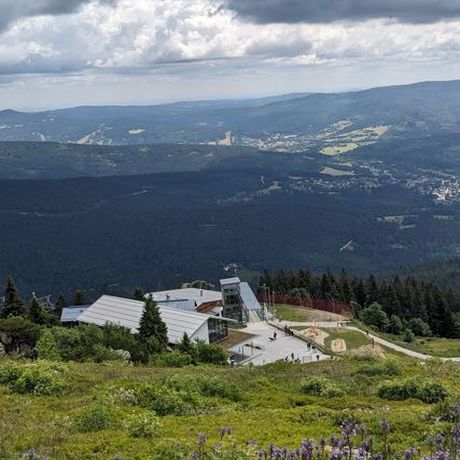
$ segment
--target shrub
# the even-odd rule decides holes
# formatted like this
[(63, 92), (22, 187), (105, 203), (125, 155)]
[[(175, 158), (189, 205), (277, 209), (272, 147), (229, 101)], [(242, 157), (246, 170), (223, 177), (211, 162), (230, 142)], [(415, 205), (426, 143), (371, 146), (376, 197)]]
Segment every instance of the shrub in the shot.
[(40, 335), (40, 326), (39, 326), (24, 318), (19, 316), (14, 316), (0, 320), (0, 333), (2, 336), (2, 341), (5, 347), (7, 353), (30, 351), (34, 348)]
[(30, 394), (43, 396), (58, 395), (63, 393), (64, 387), (64, 383), (60, 378), (63, 368), (57, 369), (44, 362), (40, 362), (23, 367), (22, 371), (15, 380), (10, 381), (10, 388), (15, 392), (22, 394), (30, 393)]
[(7, 362), (0, 367), (0, 384), (7, 385), (15, 381), (21, 376), (23, 369), (21, 366), (13, 362)]
[(49, 329), (45, 330), (37, 343), (36, 350), (39, 358), (49, 360), (59, 361), (61, 358), (57, 345), (56, 341), (51, 331)]
[(209, 344), (203, 341), (197, 341), (196, 346), (196, 357), (197, 361), (201, 363), (205, 363), (221, 365), (228, 365), (228, 355), (225, 349), (219, 345), (213, 344)]
[(377, 392), (379, 397), (389, 400), (404, 400), (412, 398), (421, 400), (422, 402), (431, 403), (439, 402), (445, 399), (448, 395), (447, 389), (442, 384), (435, 382), (423, 381), (414, 378), (391, 382), (385, 382), (379, 386)]
[(169, 353), (163, 353), (155, 357), (154, 363), (160, 366), (181, 368), (193, 363), (193, 357), (189, 354), (178, 351), (174, 351)]
[(408, 325), (409, 329), (417, 336), (422, 337), (427, 337), (432, 335), (430, 327), (426, 322), (419, 318), (413, 318), (409, 321)]
[(200, 389), (201, 393), (205, 396), (218, 397), (228, 399), (232, 401), (240, 401), (242, 398), (240, 389), (235, 385), (224, 381), (217, 378), (203, 378), (200, 382)]
[(139, 438), (153, 438), (158, 432), (160, 425), (159, 419), (154, 414), (150, 413), (146, 413), (144, 414), (135, 414), (128, 417), (125, 427), (129, 434), (134, 437)]
[(105, 407), (101, 405), (97, 405), (84, 410), (77, 417), (75, 425), (78, 431), (85, 433), (90, 432), (94, 432), (112, 428), (116, 426), (112, 413)]
[(365, 364), (359, 367), (357, 371), (358, 375), (359, 374), (370, 376), (397, 376), (402, 374), (401, 368), (397, 362), (393, 361), (385, 361), (369, 364)]
[(322, 377), (310, 377), (303, 380), (300, 385), (300, 391), (305, 394), (317, 396), (330, 397), (339, 396), (343, 394), (343, 392), (340, 387), (332, 382), (326, 378)]
[(374, 302), (370, 306), (366, 308), (362, 311), (360, 316), (362, 321), (368, 326), (372, 326), (381, 331), (386, 331), (389, 326), (389, 322), (387, 314), (383, 310), (379, 304)]
[(408, 343), (411, 343), (415, 341), (415, 334), (409, 329), (405, 329), (402, 335), (403, 342), (404, 341)]
[(194, 399), (184, 391), (179, 391), (160, 386), (146, 384), (137, 388), (136, 395), (141, 406), (148, 408), (161, 416), (168, 415), (184, 415), (190, 412), (192, 408), (189, 403), (189, 399)]

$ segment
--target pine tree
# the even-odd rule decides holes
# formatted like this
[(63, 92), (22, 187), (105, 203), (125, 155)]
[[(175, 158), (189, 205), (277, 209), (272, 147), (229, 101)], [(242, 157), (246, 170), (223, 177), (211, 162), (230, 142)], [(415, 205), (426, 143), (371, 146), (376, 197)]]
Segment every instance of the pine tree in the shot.
[(36, 324), (43, 324), (46, 322), (45, 317), (45, 312), (42, 306), (34, 295), (29, 306), (28, 317), (30, 321)]
[(85, 297), (82, 291), (78, 290), (75, 292), (74, 299), (74, 305), (76, 306), (80, 306), (85, 304)]
[(178, 347), (179, 351), (183, 353), (189, 354), (190, 356), (194, 357), (196, 353), (196, 349), (194, 345), (191, 341), (187, 333), (184, 333), (183, 337)]
[(3, 306), (1, 310), (1, 318), (7, 318), (10, 316), (25, 316), (26, 312), (24, 305), (20, 297), (16, 286), (12, 278), (9, 276), (6, 283), (4, 301)]
[[(161, 318), (159, 307), (150, 294), (145, 300), (145, 304), (139, 327), (139, 338), (143, 343), (148, 345), (152, 352), (159, 351), (166, 349), (168, 342), (167, 327)], [(153, 350), (155, 349), (157, 345), (158, 350)]]
[(133, 297), (134, 300), (143, 301), (144, 299), (145, 293), (143, 289), (139, 287), (134, 288)]
[(66, 301), (62, 293), (58, 295), (58, 297), (55, 304), (55, 310), (56, 316), (57, 314), (60, 319), (62, 312), (62, 310), (68, 306)]

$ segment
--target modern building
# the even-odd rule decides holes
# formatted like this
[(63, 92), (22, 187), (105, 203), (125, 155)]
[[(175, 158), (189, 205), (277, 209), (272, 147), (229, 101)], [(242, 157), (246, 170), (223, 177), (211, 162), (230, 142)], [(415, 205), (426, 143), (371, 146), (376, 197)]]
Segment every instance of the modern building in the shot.
[[(168, 306), (159, 303), (160, 316), (167, 326), (169, 343), (173, 345), (178, 344), (182, 339), (185, 333), (193, 340), (203, 340), (209, 343), (221, 341), (228, 335), (228, 324), (233, 321), (229, 319)], [(82, 313), (77, 319), (81, 323), (94, 324), (101, 327), (110, 323), (120, 325), (130, 329), (133, 333), (137, 332), (144, 308), (144, 302), (112, 296), (104, 295)]]
[(258, 315), (262, 310), (261, 306), (248, 283), (242, 281), (237, 277), (225, 279), (220, 281), (222, 291), (223, 305), (223, 316), (234, 320), (241, 324), (259, 320)]
[(195, 288), (184, 288), (182, 289), (177, 289), (150, 293), (155, 301), (160, 305), (165, 306), (169, 306), (173, 308), (177, 308), (189, 311), (195, 311), (212, 315), (222, 316), (223, 307), (222, 306), (222, 293), (218, 291), (207, 290)]

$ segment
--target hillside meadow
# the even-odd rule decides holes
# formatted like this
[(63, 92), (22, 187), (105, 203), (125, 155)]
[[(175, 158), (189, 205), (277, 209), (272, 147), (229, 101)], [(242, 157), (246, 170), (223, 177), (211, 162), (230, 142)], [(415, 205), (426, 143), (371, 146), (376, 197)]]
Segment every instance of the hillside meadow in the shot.
[[(107, 363), (100, 364), (78, 363), (0, 361), (0, 458), (6, 460), (18, 458), (53, 459), (127, 459), (131, 460), (196, 458), (216, 459), (276, 458), (257, 453), (271, 444), (296, 449), (304, 439), (311, 439), (324, 449), (318, 458), (325, 458), (332, 434), (342, 435), (344, 423), (352, 421), (355, 427), (352, 437), (354, 446), (358, 447), (364, 439), (373, 438), (373, 452), (386, 452), (390, 456), (401, 455), (408, 447), (417, 447), (419, 453), (429, 454), (434, 448), (426, 439), (439, 433), (444, 433), (444, 449), (453, 448), (449, 441), (455, 416), (452, 408), (460, 401), (460, 366), (436, 361), (421, 363), (404, 358), (394, 357), (379, 360), (371, 357), (347, 357), (307, 365), (280, 363), (259, 367), (245, 367), (189, 366), (181, 368), (146, 367)], [(382, 435), (381, 420), (386, 420), (390, 426), (387, 441)]]

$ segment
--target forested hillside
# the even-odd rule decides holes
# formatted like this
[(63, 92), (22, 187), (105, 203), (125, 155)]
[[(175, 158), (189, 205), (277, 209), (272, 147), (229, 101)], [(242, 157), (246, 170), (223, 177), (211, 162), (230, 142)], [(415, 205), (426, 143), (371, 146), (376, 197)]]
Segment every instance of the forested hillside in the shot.
[(318, 276), (306, 269), (302, 269), (297, 272), (281, 270), (274, 273), (264, 272), (259, 285), (267, 287), (278, 295), (285, 295), (302, 301), (307, 307), (309, 299), (319, 298), (332, 303), (343, 303), (352, 307), (355, 315), (366, 323), (384, 332), (389, 332), (397, 335), (409, 330), (418, 336), (428, 336), (432, 334), (442, 337), (460, 337), (460, 292), (440, 288), (433, 283), (418, 281), (412, 277), (402, 278), (397, 276), (389, 280), (385, 279), (379, 280), (374, 275), (364, 278), (348, 275), (344, 269), (337, 276), (328, 271)]

